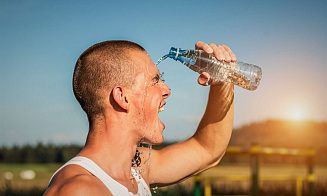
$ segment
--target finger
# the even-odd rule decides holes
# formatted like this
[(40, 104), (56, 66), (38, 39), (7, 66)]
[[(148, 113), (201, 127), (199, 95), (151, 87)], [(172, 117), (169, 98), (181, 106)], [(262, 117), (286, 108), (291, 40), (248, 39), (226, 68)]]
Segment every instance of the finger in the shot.
[(229, 51), (230, 51), (228, 47), (227, 46), (227, 50), (224, 45), (219, 45), (218, 47), (221, 51), (221, 55), (222, 55), (221, 59), (226, 62), (231, 62), (231, 57), (229, 53)]
[(216, 60), (223, 61), (226, 59), (225, 55), (224, 51), (225, 53), (225, 50), (222, 46), (218, 45), (217, 44), (214, 51), (215, 57), (218, 59)]
[[(232, 61), (232, 58), (231, 54), (233, 54), (229, 48), (227, 46), (223, 45), (218, 45), (217, 47), (219, 48), (220, 52), (219, 51), (219, 56), (218, 60), (228, 62), (228, 63)], [(236, 57), (235, 54), (233, 57)]]
[(210, 75), (208, 73), (204, 72), (198, 77), (198, 83), (203, 86), (207, 86), (210, 85)]
[(232, 62), (236, 62), (237, 60), (237, 58), (235, 54), (233, 53), (231, 56), (231, 60)]
[(196, 42), (195, 47), (197, 49), (201, 49), (204, 47), (202, 46), (206, 44), (205, 43), (201, 41), (197, 41), (199, 42)]
[(213, 54), (213, 49), (207, 44), (203, 42), (199, 41), (198, 41), (195, 46), (196, 49), (203, 50), (207, 53), (211, 54), (212, 52)]
[(236, 55), (234, 54), (228, 46), (224, 45), (222, 45), (224, 49), (228, 52), (230, 57), (230, 61), (234, 62), (237, 61)]
[(224, 51), (225, 60), (224, 61), (228, 63), (231, 62), (231, 57), (229, 53), (227, 52), (229, 51)]

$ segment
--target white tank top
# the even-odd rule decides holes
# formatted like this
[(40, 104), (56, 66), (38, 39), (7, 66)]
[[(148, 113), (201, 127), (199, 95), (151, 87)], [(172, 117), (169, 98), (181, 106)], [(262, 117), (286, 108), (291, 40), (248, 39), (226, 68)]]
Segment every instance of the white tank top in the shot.
[(131, 167), (132, 174), (134, 177), (138, 185), (138, 193), (136, 194), (131, 193), (133, 192), (129, 192), (127, 188), (113, 179), (106, 173), (95, 163), (91, 160), (85, 157), (79, 156), (73, 158), (57, 170), (53, 175), (50, 180), (50, 183), (52, 179), (56, 174), (56, 173), (66, 166), (69, 165), (73, 164), (78, 165), (86, 169), (87, 170), (102, 181), (108, 189), (109, 189), (113, 196), (151, 196), (151, 192), (147, 184), (141, 176), (132, 168)]

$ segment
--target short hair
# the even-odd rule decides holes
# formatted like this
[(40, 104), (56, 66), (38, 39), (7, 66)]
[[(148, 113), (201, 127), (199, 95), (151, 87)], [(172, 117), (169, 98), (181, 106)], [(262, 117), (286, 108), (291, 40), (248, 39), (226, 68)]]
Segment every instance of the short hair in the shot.
[(104, 112), (103, 101), (104, 99), (108, 99), (106, 92), (111, 91), (115, 86), (120, 85), (131, 88), (135, 81), (135, 77), (138, 72), (140, 72), (140, 68), (137, 68), (133, 62), (129, 51), (133, 50), (146, 52), (143, 47), (133, 42), (122, 40), (114, 40), (112, 41), (105, 41), (94, 45), (84, 51), (78, 59), (75, 66), (73, 77), (73, 90), (76, 98), (87, 115), (90, 121), (92, 120)]

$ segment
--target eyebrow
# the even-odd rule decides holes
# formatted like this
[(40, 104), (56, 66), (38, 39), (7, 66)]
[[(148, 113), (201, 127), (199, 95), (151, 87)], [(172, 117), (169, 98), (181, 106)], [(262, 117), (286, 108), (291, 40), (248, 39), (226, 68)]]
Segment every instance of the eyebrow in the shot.
[(154, 76), (152, 80), (159, 80), (160, 78), (160, 74), (158, 72), (155, 76), (155, 78)]
[(152, 79), (151, 81), (154, 82), (159, 82), (161, 78), (160, 74), (158, 72)]

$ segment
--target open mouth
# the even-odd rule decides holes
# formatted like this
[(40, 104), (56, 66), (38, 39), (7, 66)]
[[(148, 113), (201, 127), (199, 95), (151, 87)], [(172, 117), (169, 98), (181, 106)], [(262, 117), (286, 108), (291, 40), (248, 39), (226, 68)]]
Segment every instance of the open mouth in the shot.
[(167, 103), (164, 101), (162, 102), (161, 102), (159, 106), (158, 113), (161, 112), (165, 111), (164, 110), (164, 105)]
[(159, 108), (159, 112), (163, 112), (164, 111), (164, 107), (163, 106)]

